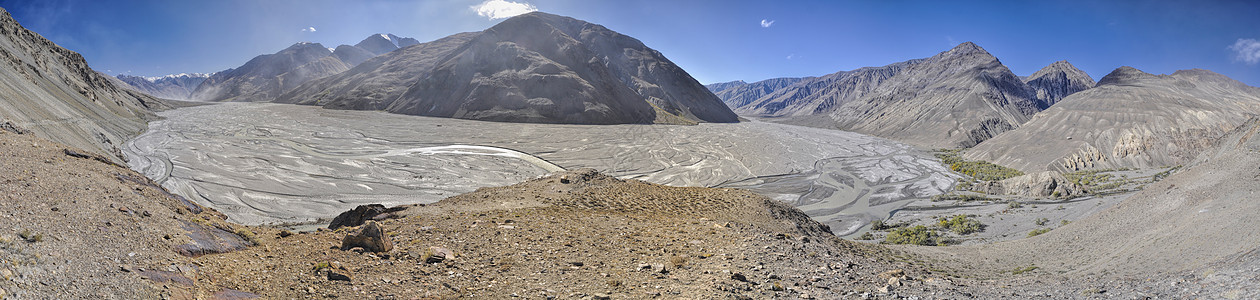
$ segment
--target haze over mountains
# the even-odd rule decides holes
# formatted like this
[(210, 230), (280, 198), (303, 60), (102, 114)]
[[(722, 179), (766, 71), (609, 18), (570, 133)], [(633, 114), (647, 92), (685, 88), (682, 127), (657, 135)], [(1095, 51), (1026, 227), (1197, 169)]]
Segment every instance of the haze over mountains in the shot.
[(146, 93), (155, 97), (166, 99), (184, 100), (188, 100), (195, 89), (212, 74), (194, 73), (192, 74), (182, 73), (157, 77), (151, 77), (133, 76), (120, 74), (115, 77), (122, 81), (128, 86), (138, 91)]

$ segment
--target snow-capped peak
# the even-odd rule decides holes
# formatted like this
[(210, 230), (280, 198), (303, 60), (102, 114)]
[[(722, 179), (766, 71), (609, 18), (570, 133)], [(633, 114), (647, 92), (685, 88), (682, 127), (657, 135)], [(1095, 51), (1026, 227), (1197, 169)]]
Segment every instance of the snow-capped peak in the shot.
[(392, 34), (377, 34), (381, 37), (392, 43), (395, 47), (401, 48), (399, 41), (395, 40), (396, 39), (391, 38)]
[(203, 77), (207, 78), (211, 75), (207, 73), (181, 73), (177, 74), (172, 74), (161, 76), (148, 76), (142, 77), (146, 80), (150, 82), (154, 82), (159, 80), (172, 78), (187, 77), (192, 78)]

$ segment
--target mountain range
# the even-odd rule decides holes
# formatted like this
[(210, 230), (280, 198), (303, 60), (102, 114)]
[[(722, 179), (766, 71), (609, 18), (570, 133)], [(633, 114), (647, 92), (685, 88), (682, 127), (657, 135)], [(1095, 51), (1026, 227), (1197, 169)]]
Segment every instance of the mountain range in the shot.
[(210, 74), (198, 73), (189, 74), (185, 73), (170, 75), (158, 77), (151, 77), (133, 76), (120, 74), (115, 77), (127, 84), (123, 87), (130, 87), (135, 90), (163, 99), (188, 100), (195, 89), (210, 76)]
[[(973, 146), (993, 136), (1017, 127), (1037, 112), (1049, 106), (1052, 100), (1039, 98), (1036, 90), (1010, 71), (996, 58), (975, 43), (967, 42), (928, 58), (911, 60), (878, 67), (869, 67), (808, 78), (780, 78), (718, 90), (721, 98), (739, 114), (769, 118), (779, 122), (860, 132), (899, 140), (924, 147), (939, 148), (963, 148)], [(1046, 84), (1056, 84), (1046, 79)]]

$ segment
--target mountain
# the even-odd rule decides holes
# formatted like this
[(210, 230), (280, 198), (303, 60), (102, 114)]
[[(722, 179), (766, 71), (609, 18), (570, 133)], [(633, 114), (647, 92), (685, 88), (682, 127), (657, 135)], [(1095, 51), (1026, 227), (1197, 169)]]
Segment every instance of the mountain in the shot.
[(413, 45), (419, 44), (419, 42), (412, 38), (404, 38), (391, 34), (372, 34), (354, 46), (378, 55), (390, 52), (394, 50)]
[(300, 42), (274, 54), (262, 55), (254, 58), (240, 67), (216, 73), (207, 79), (195, 89), (190, 98), (203, 101), (269, 101), (288, 89), (284, 88), (294, 86), (308, 80), (346, 71), (350, 67), (335, 57), (331, 56), (332, 52), (319, 43)]
[(367, 61), (346, 72), (304, 84), (279, 98), (277, 102), (319, 105), (329, 108), (379, 110), (405, 114), (495, 121), (592, 124), (736, 122), (738, 117), (701, 84), (658, 52), (629, 37), (595, 24), (566, 17), (537, 12), (510, 18), (482, 32), (463, 33), (389, 53)]
[(1090, 76), (1064, 60), (1053, 63), (1045, 67), (1023, 80), (1034, 89), (1037, 98), (1051, 106), (1071, 94), (1091, 88), (1096, 84)]
[(147, 128), (147, 121), (157, 119), (150, 110), (169, 108), (166, 104), (145, 94), (117, 86), (110, 77), (92, 70), (80, 54), (66, 49), (23, 27), (4, 10), (0, 8), (0, 96), (0, 123), (30, 130), (40, 137), (74, 147), (97, 152), (118, 163), (124, 162), (117, 150), (126, 140)]
[[(1000, 133), (1018, 127), (1032, 115), (1048, 105), (1036, 98), (1034, 90), (986, 51), (973, 43), (968, 42), (929, 58), (911, 60), (878, 67), (869, 67), (812, 78), (806, 78), (780, 89), (752, 89), (750, 95), (723, 95), (739, 114), (775, 118), (781, 122), (859, 132), (899, 140), (924, 147), (939, 148), (969, 147)], [(728, 89), (721, 93), (735, 93), (735, 89)]]
[(715, 95), (730, 107), (734, 108), (745, 106), (764, 96), (785, 88), (803, 80), (814, 79), (810, 77), (808, 78), (776, 78), (734, 86), (718, 91), (714, 91)]
[(125, 83), (128, 88), (145, 93), (158, 98), (181, 100), (189, 100), (193, 90), (210, 76), (210, 74), (198, 73), (189, 74), (185, 73), (155, 77), (146, 77), (125, 75), (119, 74), (115, 77)]
[(1182, 70), (1169, 75), (1152, 75), (1130, 67), (1121, 67), (1102, 78), (1095, 87), (1069, 96), (1036, 116), (1019, 128), (984, 142), (966, 152), (965, 158), (985, 160), (1026, 171), (1053, 170), (1070, 171), (1088, 169), (1164, 166), (1184, 164), (1194, 158), (1211, 145), (1212, 141), (1260, 112), (1260, 88), (1251, 87), (1222, 75), (1206, 70)]
[(331, 54), (342, 61), (351, 66), (355, 66), (378, 55), (359, 47), (347, 45), (339, 45)]
[(748, 83), (740, 79), (735, 81), (724, 82), (709, 84), (705, 85), (705, 87), (715, 94), (721, 91), (734, 87), (745, 85)]

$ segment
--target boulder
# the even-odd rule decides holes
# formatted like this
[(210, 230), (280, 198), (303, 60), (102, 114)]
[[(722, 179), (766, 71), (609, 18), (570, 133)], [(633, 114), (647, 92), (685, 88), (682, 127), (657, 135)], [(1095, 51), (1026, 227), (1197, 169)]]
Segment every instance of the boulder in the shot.
[(402, 207), (387, 208), (383, 205), (379, 204), (369, 204), (367, 205), (358, 205), (355, 209), (344, 212), (340, 214), (332, 220), (328, 226), (329, 229), (335, 230), (342, 227), (353, 227), (363, 225), (365, 221), (372, 220), (381, 220), (395, 217), (394, 212), (406, 209)]
[(374, 252), (387, 252), (393, 249), (393, 245), (383, 228), (381, 228), (376, 221), (367, 221), (365, 225), (347, 234), (343, 239), (341, 249), (346, 250), (357, 247), (362, 247), (365, 251)]

